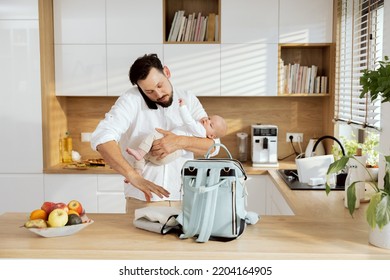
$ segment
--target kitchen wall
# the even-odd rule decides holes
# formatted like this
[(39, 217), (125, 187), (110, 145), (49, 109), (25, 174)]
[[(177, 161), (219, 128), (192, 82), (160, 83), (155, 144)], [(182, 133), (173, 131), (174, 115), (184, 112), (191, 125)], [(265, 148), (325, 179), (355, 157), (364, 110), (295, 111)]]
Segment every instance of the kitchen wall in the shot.
[[(228, 134), (221, 139), (231, 152), (234, 157), (238, 157), (238, 152), (236, 140), (236, 133), (242, 131), (251, 134), (250, 128), (251, 124), (261, 123), (262, 124), (273, 124), (278, 126), (279, 132), (278, 142), (279, 158), (285, 157), (293, 152), (291, 145), (285, 141), (286, 132), (300, 132), (304, 133), (304, 141), (301, 146), (304, 150), (310, 137), (318, 137), (323, 135), (323, 128), (322, 124), (324, 116), (322, 102), (325, 97), (250, 97), (199, 97), (208, 114), (218, 114), (225, 118), (228, 124)], [(104, 117), (104, 113), (109, 110), (115, 101), (117, 97), (68, 97), (64, 108), (68, 122), (68, 126), (73, 137), (74, 145), (74, 149), (80, 153), (85, 158), (94, 158), (99, 156), (99, 154), (91, 150), (89, 143), (81, 142), (80, 132), (90, 132), (94, 130), (99, 121)], [(299, 147), (296, 143), (295, 147), (299, 152)], [(221, 153), (220, 156), (226, 156)]]

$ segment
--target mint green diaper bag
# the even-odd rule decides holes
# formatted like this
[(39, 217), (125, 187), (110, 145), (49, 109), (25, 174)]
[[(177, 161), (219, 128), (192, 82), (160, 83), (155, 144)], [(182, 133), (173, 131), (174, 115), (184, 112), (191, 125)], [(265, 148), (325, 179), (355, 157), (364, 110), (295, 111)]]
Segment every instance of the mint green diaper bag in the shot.
[[(241, 163), (237, 160), (233, 159), (227, 148), (222, 144), (214, 144), (209, 150), (205, 156), (206, 158), (190, 160), (183, 165), (182, 172), (182, 186), (183, 190), (182, 211), (176, 219), (181, 224), (183, 233), (179, 237), (183, 239), (197, 237), (196, 242), (205, 242), (209, 240), (228, 241), (236, 239), (243, 233), (246, 226), (245, 220), (247, 213), (245, 208), (247, 192), (245, 187), (246, 173)], [(226, 150), (229, 158), (210, 158), (210, 153), (215, 146), (220, 146)]]

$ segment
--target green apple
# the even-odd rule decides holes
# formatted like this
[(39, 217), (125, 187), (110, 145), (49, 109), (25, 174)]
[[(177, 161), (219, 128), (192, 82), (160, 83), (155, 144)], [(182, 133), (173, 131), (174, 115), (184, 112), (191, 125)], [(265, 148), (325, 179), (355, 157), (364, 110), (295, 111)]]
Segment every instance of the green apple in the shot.
[(64, 209), (58, 208), (53, 210), (52, 211), (49, 215), (48, 219), (48, 223), (50, 227), (60, 227), (65, 226), (68, 221), (68, 213)]

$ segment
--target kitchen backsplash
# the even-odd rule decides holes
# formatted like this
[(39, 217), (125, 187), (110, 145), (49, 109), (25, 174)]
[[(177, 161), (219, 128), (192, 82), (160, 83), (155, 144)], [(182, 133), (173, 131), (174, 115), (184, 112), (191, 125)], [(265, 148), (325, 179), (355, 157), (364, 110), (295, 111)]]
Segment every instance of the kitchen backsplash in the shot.
[[(257, 123), (278, 125), (278, 138), (278, 158), (283, 158), (293, 153), (292, 147), (286, 140), (286, 132), (299, 132), (304, 134), (304, 139), (302, 145), (303, 152), (310, 138), (324, 135), (323, 120), (324, 116), (323, 111), (323, 102), (325, 97), (215, 97), (201, 97), (199, 98), (208, 114), (218, 114), (225, 118), (229, 127), (227, 135), (221, 139), (222, 143), (226, 145), (234, 157), (238, 159), (238, 152), (236, 134), (238, 132), (246, 132), (250, 136), (250, 126)], [(114, 103), (117, 97), (67, 97), (64, 108), (67, 119), (68, 128), (73, 138), (73, 149), (77, 151), (81, 154), (83, 159), (94, 158), (100, 157), (100, 155), (92, 150), (89, 143), (81, 142), (81, 132), (92, 132), (98, 123), (104, 116)], [(250, 138), (249, 139), (248, 159), (250, 161)], [(296, 150), (300, 151), (299, 146), (295, 143)], [(221, 152), (220, 157), (227, 156)]]

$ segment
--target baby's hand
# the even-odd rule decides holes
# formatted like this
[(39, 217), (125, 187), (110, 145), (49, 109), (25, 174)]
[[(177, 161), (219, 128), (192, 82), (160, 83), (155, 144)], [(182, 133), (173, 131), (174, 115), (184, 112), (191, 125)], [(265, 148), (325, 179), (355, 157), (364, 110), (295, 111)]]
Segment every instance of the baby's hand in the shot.
[(178, 101), (179, 101), (179, 105), (182, 106), (184, 105), (184, 100), (180, 98)]

